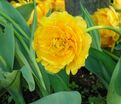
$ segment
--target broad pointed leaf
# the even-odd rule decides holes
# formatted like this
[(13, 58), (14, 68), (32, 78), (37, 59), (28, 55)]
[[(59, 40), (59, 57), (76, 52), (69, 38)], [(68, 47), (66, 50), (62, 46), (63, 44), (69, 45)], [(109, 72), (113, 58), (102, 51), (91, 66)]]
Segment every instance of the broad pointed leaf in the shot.
[(60, 92), (52, 94), (41, 99), (30, 104), (81, 104), (81, 95), (77, 92), (71, 91), (73, 92)]
[(11, 24), (7, 24), (6, 23), (5, 28), (3, 31), (5, 32), (0, 32), (0, 57), (1, 55), (6, 62), (8, 66), (8, 69), (6, 70), (11, 71), (13, 69), (14, 57), (15, 47), (14, 32), (13, 28)]
[(110, 84), (108, 90), (107, 100), (107, 104), (121, 104), (121, 85), (120, 87), (121, 83), (121, 57), (117, 64), (113, 73)]

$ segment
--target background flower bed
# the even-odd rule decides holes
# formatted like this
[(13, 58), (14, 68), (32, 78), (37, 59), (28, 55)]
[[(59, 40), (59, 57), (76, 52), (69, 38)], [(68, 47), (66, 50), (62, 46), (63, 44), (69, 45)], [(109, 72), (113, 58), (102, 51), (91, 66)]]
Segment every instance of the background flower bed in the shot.
[[(70, 83), (71, 81), (70, 88), (71, 88), (75, 90), (78, 90), (82, 95), (83, 100), (82, 104), (90, 103), (90, 104), (95, 102), (97, 104), (99, 103), (100, 104), (100, 103), (105, 104), (105, 101), (106, 91), (102, 84), (99, 81), (96, 76), (89, 72), (84, 68), (81, 68), (83, 69), (79, 71), (76, 76), (71, 76), (71, 78)], [(35, 100), (36, 98), (37, 100), (37, 93), (35, 92), (29, 93), (31, 92), (27, 93), (29, 92), (25, 90), (26, 91), (22, 91), (24, 92), (24, 96), (27, 100), (28, 98), (27, 103), (28, 103)], [(74, 6), (68, 7), (67, 5), (67, 9), (70, 8), (71, 8), (71, 9), (69, 9), (70, 13), (74, 15), (77, 15), (79, 11), (75, 10), (77, 9), (75, 8), (72, 10), (71, 10), (73, 7), (77, 7), (79, 9), (78, 7), (80, 7), (76, 5), (80, 4), (76, 2), (79, 2), (75, 0), (74, 4), (73, 2)], [(91, 12), (95, 10), (94, 6), (93, 6), (92, 7), (94, 8), (91, 10), (89, 5), (90, 4), (91, 6), (91, 4), (92, 3), (94, 5), (94, 4), (95, 3), (90, 2), (88, 1), (88, 6), (87, 6), (86, 6), (85, 1), (82, 1), (86, 7), (89, 7), (88, 9), (89, 11), (90, 9), (91, 11), (89, 12)], [(103, 4), (102, 0), (101, 3), (98, 5), (97, 5), (97, 1), (92, 1), (95, 2), (96, 2), (96, 8), (101, 5), (101, 7), (103, 6), (107, 6), (108, 4), (105, 0)], [(11, 98), (11, 97), (9, 98), (8, 94), (6, 94), (7, 98), (8, 101), (8, 97), (10, 102)], [(6, 96), (1, 97), (4, 99), (5, 97)], [(71, 1), (68, 1), (68, 5), (69, 3)], [(32, 98), (30, 96), (32, 95)], [(30, 98), (32, 99), (30, 100), (29, 98)], [(97, 102), (94, 101), (98, 100), (97, 101)]]

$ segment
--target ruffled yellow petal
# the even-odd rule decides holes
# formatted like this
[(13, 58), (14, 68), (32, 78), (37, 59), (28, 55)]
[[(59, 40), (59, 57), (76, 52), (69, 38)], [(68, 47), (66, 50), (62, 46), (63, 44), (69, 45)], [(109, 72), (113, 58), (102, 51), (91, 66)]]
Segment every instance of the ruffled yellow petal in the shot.
[(51, 16), (42, 18), (40, 23), (35, 33), (33, 44), (33, 47), (36, 52), (37, 56), (37, 60), (40, 61), (47, 71), (51, 73), (56, 73), (63, 69), (65, 66), (67, 74), (70, 74), (70, 71), (73, 75), (76, 74), (80, 67), (84, 66), (86, 58), (87, 58), (91, 42), (91, 37), (85, 31), (87, 27), (86, 22), (81, 18), (83, 17), (74, 17), (70, 15), (66, 12), (53, 12)]

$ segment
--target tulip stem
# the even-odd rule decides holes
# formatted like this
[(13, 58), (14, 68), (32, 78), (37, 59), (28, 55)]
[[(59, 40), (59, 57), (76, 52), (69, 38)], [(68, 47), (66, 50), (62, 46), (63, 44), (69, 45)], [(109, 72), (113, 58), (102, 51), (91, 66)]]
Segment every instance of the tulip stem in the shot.
[(114, 9), (118, 12), (121, 12), (121, 9)]
[(104, 53), (108, 54), (110, 56), (115, 60), (118, 61), (120, 58), (112, 53), (104, 49), (103, 48)]
[(88, 32), (99, 29), (106, 29), (111, 30), (117, 33), (121, 36), (121, 29), (120, 28), (116, 28), (109, 26), (92, 26), (94, 27), (90, 27), (85, 31)]

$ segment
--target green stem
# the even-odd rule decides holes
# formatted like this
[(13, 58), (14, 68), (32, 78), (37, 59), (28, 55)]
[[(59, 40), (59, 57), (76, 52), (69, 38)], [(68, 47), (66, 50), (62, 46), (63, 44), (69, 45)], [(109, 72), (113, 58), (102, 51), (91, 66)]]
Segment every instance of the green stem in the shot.
[(22, 44), (28, 54), (29, 54), (29, 50), (26, 44), (20, 34), (15, 30), (14, 31), (16, 36), (19, 40), (21, 44)]
[(85, 31), (88, 32), (93, 30), (102, 29), (106, 29), (111, 30), (117, 33), (121, 36), (121, 29), (120, 28), (116, 28), (109, 26), (92, 26), (94, 27), (90, 27)]
[(1, 11), (0, 12), (1, 17), (2, 16), (12, 23), (19, 31), (20, 33), (21, 31), (21, 35), (22, 33), (24, 37), (29, 40), (29, 38), (27, 34), (20, 28), (18, 24), (16, 24), (16, 22), (4, 13)]
[(30, 44), (30, 48), (29, 46), (30, 50), (30, 54), (33, 54), (35, 57), (35, 53), (32, 47), (33, 37), (34, 39), (34, 33), (36, 29), (37, 25), (37, 15), (36, 4), (35, 0), (31, 0), (33, 1), (34, 8), (34, 12), (32, 24), (31, 33)]
[(118, 61), (119, 59), (119, 57), (106, 50), (102, 50), (107, 54), (110, 55), (114, 60)]
[(116, 12), (121, 12), (121, 9), (116, 9), (115, 8)]

